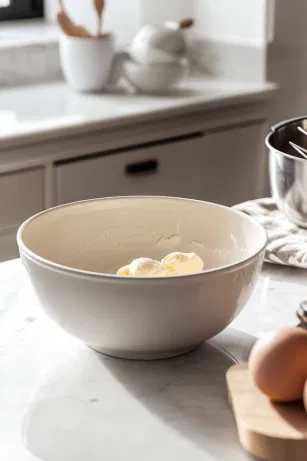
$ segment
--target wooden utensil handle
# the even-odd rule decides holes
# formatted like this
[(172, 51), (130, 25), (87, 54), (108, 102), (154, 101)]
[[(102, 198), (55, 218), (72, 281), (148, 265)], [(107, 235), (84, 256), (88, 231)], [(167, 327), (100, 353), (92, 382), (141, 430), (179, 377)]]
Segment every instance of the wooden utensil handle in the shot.
[(179, 25), (181, 29), (185, 29), (189, 28), (193, 26), (195, 21), (193, 21), (195, 20), (191, 18), (187, 18), (182, 20), (179, 22)]
[(99, 38), (102, 28), (102, 20), (103, 14), (105, 7), (105, 0), (94, 0), (94, 7), (96, 11), (98, 19), (98, 23), (97, 38)]
[(63, 33), (69, 36), (75, 36), (74, 29), (68, 18), (66, 14), (63, 10), (61, 10), (57, 12), (57, 22)]

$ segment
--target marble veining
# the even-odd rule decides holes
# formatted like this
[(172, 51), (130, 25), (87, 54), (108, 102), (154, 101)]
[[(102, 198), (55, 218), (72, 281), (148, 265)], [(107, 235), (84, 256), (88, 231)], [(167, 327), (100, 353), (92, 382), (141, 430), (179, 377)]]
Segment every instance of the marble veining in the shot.
[[(0, 88), (4, 88), (52, 81), (63, 78), (60, 63), (58, 37), (58, 30), (54, 25), (37, 23), (32, 25), (23, 26), (20, 30), (15, 27), (11, 28), (5, 27), (0, 32)], [(247, 44), (234, 43), (196, 38), (188, 41), (189, 54), (192, 73), (227, 80), (239, 80), (262, 83), (266, 81), (266, 46), (254, 46)]]
[(13, 87), (21, 85), (40, 83), (59, 80), (63, 78), (61, 69), (57, 42), (48, 41), (39, 43), (26, 43), (22, 46), (13, 43), (0, 47), (0, 88), (4, 88)]
[(56, 80), (62, 77), (59, 55), (58, 36), (58, 31), (55, 25), (39, 20), (17, 22), (1, 24), (0, 35), (0, 88), (5, 88)]
[(306, 277), (305, 270), (266, 265), (247, 307), (227, 330), (213, 340), (211, 344), (203, 345), (192, 353), (175, 359), (155, 362), (133, 362), (110, 358), (94, 352), (62, 331), (47, 318), (39, 306), (20, 261), (16, 260), (0, 265), (0, 441), (0, 458), (9, 461), (34, 461), (39, 459), (43, 461), (99, 461), (103, 459), (118, 461), (129, 459), (155, 461), (159, 459), (182, 461), (189, 458), (197, 461), (252, 460), (238, 445), (233, 418), (228, 405), (225, 383), (225, 371), (234, 361), (230, 356), (222, 353), (221, 349), (227, 350), (239, 361), (246, 360), (256, 337), (277, 326), (297, 324), (295, 311), (300, 301), (307, 298)]

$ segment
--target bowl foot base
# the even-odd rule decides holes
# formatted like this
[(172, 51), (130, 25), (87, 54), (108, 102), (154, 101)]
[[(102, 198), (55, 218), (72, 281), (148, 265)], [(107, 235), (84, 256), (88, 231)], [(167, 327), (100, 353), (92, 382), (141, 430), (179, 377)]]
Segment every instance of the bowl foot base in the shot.
[(88, 346), (97, 352), (101, 353), (105, 355), (117, 358), (132, 360), (156, 360), (172, 358), (189, 353), (196, 349), (200, 344), (182, 348), (174, 350), (158, 352), (149, 352), (129, 351), (117, 350), (101, 348), (94, 346)]

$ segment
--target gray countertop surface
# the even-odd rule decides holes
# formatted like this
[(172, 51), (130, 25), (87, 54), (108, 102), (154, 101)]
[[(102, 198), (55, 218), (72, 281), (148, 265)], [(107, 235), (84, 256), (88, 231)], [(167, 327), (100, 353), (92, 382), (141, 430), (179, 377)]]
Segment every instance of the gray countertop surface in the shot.
[(245, 309), (229, 328), (210, 343), (202, 346), (192, 353), (175, 359), (153, 362), (133, 362), (106, 357), (96, 353), (63, 332), (48, 319), (39, 307), (20, 260), (0, 264), (0, 459), (7, 461), (88, 461), (154, 460), (181, 461), (190, 459), (194, 461), (232, 460), (241, 461), (252, 459), (239, 446), (233, 417), (229, 408), (225, 383), (225, 373), (234, 361), (231, 355), (238, 361), (246, 360), (256, 337), (278, 326), (297, 324), (295, 311), (301, 301), (307, 298), (306, 272), (298, 269), (266, 265), (259, 280), (254, 293)]
[(70, 91), (64, 82), (55, 82), (11, 88), (6, 88), (0, 91), (0, 149), (36, 142), (45, 139), (55, 139), (79, 133), (85, 133), (116, 126), (120, 127), (128, 124), (154, 120), (173, 115), (180, 115), (183, 110), (187, 113), (221, 107), (226, 108), (232, 105), (260, 100), (266, 100), (273, 95), (277, 87), (274, 83), (240, 82), (196, 77), (187, 79), (177, 88), (164, 95), (157, 95), (153, 96), (128, 93), (122, 90), (97, 94), (80, 94)]

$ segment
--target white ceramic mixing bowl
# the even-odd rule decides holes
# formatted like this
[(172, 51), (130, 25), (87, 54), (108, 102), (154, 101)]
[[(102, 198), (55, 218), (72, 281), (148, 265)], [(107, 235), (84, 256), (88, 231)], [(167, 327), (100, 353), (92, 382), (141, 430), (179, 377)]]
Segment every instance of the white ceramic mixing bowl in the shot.
[[(161, 197), (117, 197), (73, 203), (48, 210), (31, 218), (20, 227), (17, 237), (21, 256), (42, 306), (49, 316), (67, 331), (96, 350), (114, 356), (137, 359), (154, 359), (174, 356), (187, 352), (224, 329), (242, 309), (249, 298), (262, 265), (267, 238), (266, 233), (262, 226), (249, 217), (237, 211), (214, 204), (185, 199)], [(197, 274), (164, 278), (129, 278), (113, 275), (118, 268), (135, 258), (143, 256), (160, 259), (171, 251), (196, 252), (204, 259), (205, 271)]]

